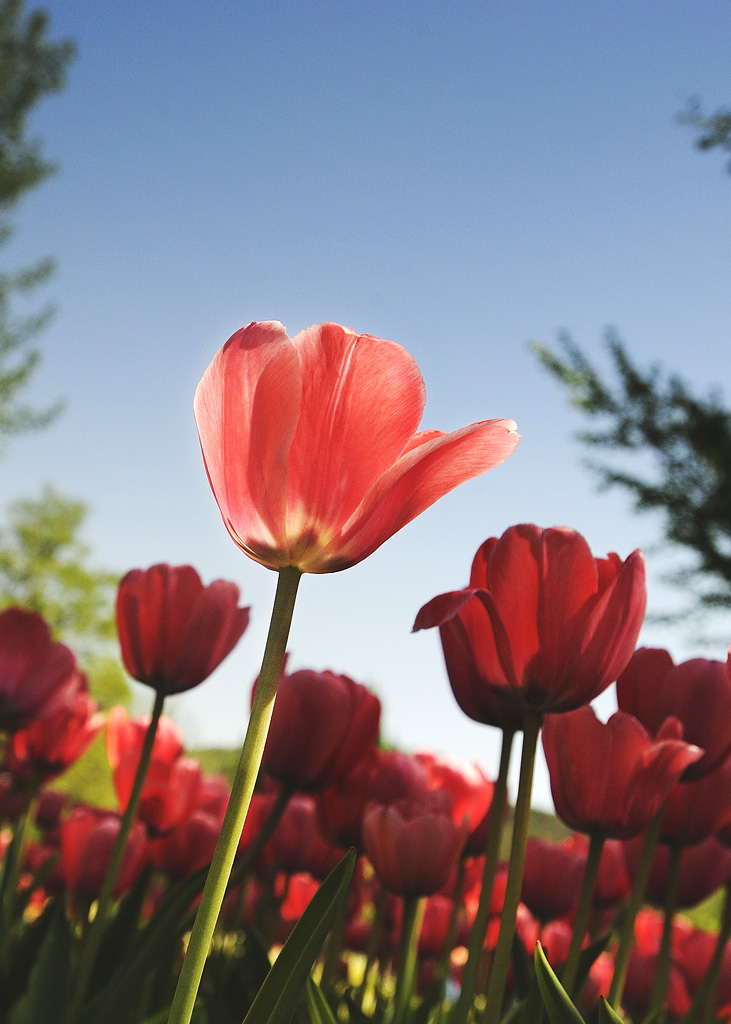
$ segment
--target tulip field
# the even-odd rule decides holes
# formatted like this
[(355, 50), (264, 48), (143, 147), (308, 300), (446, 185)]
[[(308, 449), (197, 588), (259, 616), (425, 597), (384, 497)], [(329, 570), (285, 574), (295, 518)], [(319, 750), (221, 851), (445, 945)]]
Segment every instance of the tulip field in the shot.
[[(597, 556), (572, 528), (518, 524), (483, 542), (470, 565), (456, 567), (452, 592), (424, 595), (413, 629), (439, 629), (447, 684), (465, 715), (502, 736), (500, 762), (489, 769), (455, 758), (382, 746), (380, 700), (339, 666), (288, 672), (285, 652), (301, 574), (338, 572), (358, 563), (447, 492), (509, 458), (520, 440), (513, 420), (487, 420), (450, 432), (418, 430), (426, 397), (416, 362), (397, 344), (330, 324), (316, 325), (290, 339), (279, 322), (242, 327), (215, 356), (195, 394), (195, 414), (206, 472), (226, 529), (241, 552), (279, 576), (269, 635), (252, 693), (251, 716), (234, 779), (206, 775), (163, 710), (167, 696), (204, 684), (246, 631), (250, 617), (233, 582), (203, 583), (194, 567), (161, 565), (129, 571), (118, 584), (116, 618), (120, 657), (128, 675), (149, 688), (150, 714), (97, 710), (81, 665), (36, 612), (13, 606), (0, 612), (0, 728), (3, 732), (0, 783), (0, 1024), (500, 1024), (729, 1020), (731, 1006), (731, 664), (698, 657), (676, 665), (667, 651), (636, 647), (646, 608), (644, 556), (638, 551)], [(102, 733), (117, 809), (95, 808), (53, 786)], [(569, 835), (556, 843), (529, 834), (533, 769), (539, 741), (545, 751), (555, 809)], [(698, 928), (684, 912), (721, 892), (715, 931)], [(598, 719), (590, 702), (614, 685), (619, 709), (607, 722)], [(512, 758), (521, 760), (518, 791), (509, 792), (508, 773)]]

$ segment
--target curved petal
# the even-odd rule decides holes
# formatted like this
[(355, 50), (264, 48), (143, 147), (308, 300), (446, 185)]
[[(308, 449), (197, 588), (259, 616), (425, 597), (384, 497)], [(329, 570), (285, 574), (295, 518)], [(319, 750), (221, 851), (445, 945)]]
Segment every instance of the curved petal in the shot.
[(443, 625), (459, 613), (462, 608), (475, 591), (468, 589), (443, 594), (436, 597), (422, 606), (416, 617), (412, 630), (414, 632)]
[(357, 563), (370, 554), (390, 537), (436, 501), (460, 484), (500, 464), (514, 451), (520, 439), (513, 420), (489, 420), (473, 424), (450, 433), (435, 436), (434, 432), (428, 432), (426, 439), (401, 457), (376, 483), (346, 526), (334, 557), (325, 564), (306, 568), (312, 572), (335, 571)]
[(290, 540), (296, 542), (298, 530), (312, 528), (340, 531), (377, 479), (390, 468), (401, 455), (417, 429), (423, 413), (426, 392), (418, 366), (409, 353), (398, 344), (368, 335), (359, 335), (334, 323), (323, 323), (301, 332), (291, 339), (299, 357), (303, 388), (301, 412), (289, 455), (290, 486), (289, 491)]
[(228, 530), (237, 544), (256, 560), (272, 568), (288, 563), (286, 516), (288, 485), (288, 458), (300, 411), (302, 388), (299, 358), (282, 325), (274, 321), (252, 324), (235, 333), (217, 354), (201, 379), (195, 394), (194, 411), (205, 464), (213, 492)]

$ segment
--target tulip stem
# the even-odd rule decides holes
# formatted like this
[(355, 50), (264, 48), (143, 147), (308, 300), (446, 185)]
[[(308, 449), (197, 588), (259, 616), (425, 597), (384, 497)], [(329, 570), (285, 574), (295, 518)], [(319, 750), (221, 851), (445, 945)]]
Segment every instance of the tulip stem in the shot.
[(126, 844), (138, 807), (145, 779), (147, 774), (166, 694), (160, 691), (156, 691), (150, 720), (143, 743), (130, 795), (117, 834), (98, 900), (96, 914), (86, 934), (82, 948), (75, 991), (70, 1018), (72, 1022), (80, 1020), (100, 942), (109, 916), (114, 888), (122, 862)]
[(670, 846), (665, 891), (664, 923), (651, 1002), (652, 1011), (658, 1009), (665, 1000), (669, 981), (671, 952), (672, 927), (677, 905), (678, 884), (683, 847), (676, 843)]
[(425, 897), (404, 897), (398, 970), (395, 997), (395, 1010), (392, 1024), (405, 1024), (409, 1008), (415, 980), (417, 961), (418, 940), (424, 913), (426, 901)]
[(203, 892), (168, 1018), (168, 1024), (189, 1024), (208, 952), (260, 766), (279, 682), (284, 663), (286, 648), (301, 571), (293, 566), (280, 567), (273, 611), (261, 669), (239, 762), (221, 831)]
[(632, 892), (626, 908), (617, 951), (613, 976), (607, 1001), (612, 1008), (618, 1011), (623, 994), (631, 949), (633, 944), (635, 919), (642, 904), (655, 850), (660, 832), (664, 806), (659, 809), (647, 828)]
[(481, 962), (488, 922), (495, 876), (499, 859), (507, 801), (507, 780), (515, 730), (503, 730), (499, 769), (490, 810), (490, 822), (487, 834), (481, 893), (477, 911), (470, 934), (468, 958), (463, 970), (460, 995), (450, 1017), (450, 1024), (465, 1024), (473, 1001), (477, 977)]
[(542, 721), (542, 715), (534, 710), (525, 710), (523, 728), (524, 733), (522, 750), (518, 793), (516, 801), (507, 884), (497, 944), (485, 1002), (484, 1024), (499, 1024), (506, 981), (511, 958), (517, 911), (520, 899), (529, 826), (533, 776), (537, 743)]
[(584, 937), (586, 932), (603, 849), (606, 837), (601, 834), (592, 834), (585, 866), (581, 892), (573, 929), (571, 943), (562, 976), (562, 984), (569, 997), (573, 996)]
[(451, 966), (451, 954), (454, 948), (456, 940), (459, 916), (463, 903), (464, 888), (466, 868), (465, 857), (461, 855), (458, 865), (457, 876), (452, 898), (452, 904), (446, 940), (437, 968), (435, 980), (439, 986), (439, 997), (436, 1013), (433, 1018), (433, 1024), (441, 1024), (445, 1006), (446, 988)]
[(700, 986), (694, 997), (690, 1010), (684, 1019), (686, 1022), (698, 1020), (705, 1024), (714, 1020), (716, 995), (720, 971), (726, 946), (731, 934), (731, 880), (725, 886), (723, 907), (721, 921), (713, 956)]
[(359, 1005), (362, 1013), (367, 996), (369, 976), (375, 961), (381, 936), (387, 898), (387, 891), (381, 887), (375, 901), (375, 914), (371, 926), (366, 955), (366, 961), (362, 980), (354, 995), (354, 1004)]

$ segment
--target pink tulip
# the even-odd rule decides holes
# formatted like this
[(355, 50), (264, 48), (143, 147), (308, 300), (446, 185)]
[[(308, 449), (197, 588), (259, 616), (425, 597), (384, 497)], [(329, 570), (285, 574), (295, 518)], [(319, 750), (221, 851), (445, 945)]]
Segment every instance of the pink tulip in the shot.
[(193, 406), (209, 480), (229, 534), (248, 556), (272, 569), (293, 565), (303, 572), (323, 573), (342, 570), (364, 559), (386, 540), (455, 486), (498, 465), (514, 451), (519, 439), (513, 420), (486, 420), (447, 434), (437, 431), (416, 432), (426, 403), (423, 381), (413, 358), (397, 344), (328, 323), (313, 326), (290, 339), (279, 322), (252, 323), (234, 334), (214, 358), (198, 386)]

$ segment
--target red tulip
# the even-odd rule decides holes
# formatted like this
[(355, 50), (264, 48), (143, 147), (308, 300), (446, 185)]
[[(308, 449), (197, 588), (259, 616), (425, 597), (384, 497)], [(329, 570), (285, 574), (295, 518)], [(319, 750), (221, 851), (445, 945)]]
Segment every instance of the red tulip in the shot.
[(290, 799), (264, 851), (265, 860), (278, 870), (289, 874), (304, 872), (322, 881), (342, 859), (342, 852), (327, 842), (319, 829), (314, 799), (299, 793)]
[(173, 567), (160, 563), (147, 570), (134, 569), (125, 575), (119, 585), (116, 603), (116, 620), (123, 663), (132, 678), (166, 694), (178, 693), (192, 688), (207, 678), (233, 649), (249, 623), (249, 608), (238, 608), (239, 590), (235, 584), (218, 580), (204, 587), (196, 570), (189, 566)]
[[(695, 906), (711, 895), (724, 883), (731, 878), (731, 852), (713, 837), (682, 850), (677, 892), (677, 907), (681, 909)], [(646, 900), (660, 905), (664, 905), (670, 853), (667, 845), (659, 844), (655, 850), (646, 890)], [(639, 863), (644, 837), (638, 837), (623, 844), (630, 878), (634, 881)]]
[(72, 764), (78, 760), (99, 732), (104, 724), (104, 714), (97, 712), (97, 705), (87, 694), (85, 679), (77, 672), (79, 682), (76, 687), (66, 687), (62, 703), (24, 729), (17, 732), (10, 738), (6, 751), (7, 765), (16, 776), (47, 780), (61, 774)]
[(364, 687), (346, 676), (327, 671), (301, 670), (281, 677), (262, 761), (263, 768), (278, 780), (299, 789), (313, 791), (325, 787), (347, 774), (370, 749), (377, 739), (380, 723), (380, 700)]
[(690, 846), (705, 840), (721, 829), (724, 821), (731, 816), (731, 757), (699, 779), (679, 782), (672, 788), (664, 807), (660, 835), (660, 842)]
[(49, 628), (40, 614), (11, 606), (0, 613), (0, 730), (11, 732), (24, 728), (43, 715), (49, 713), (63, 701), (65, 690), (74, 683), (76, 667), (74, 655), (68, 647), (52, 640)]
[(609, 839), (604, 843), (592, 902), (598, 908), (602, 909), (618, 907), (629, 898), (631, 891), (631, 885), (623, 845), (619, 840)]
[(154, 839), (149, 842), (150, 859), (158, 869), (177, 879), (187, 877), (210, 862), (213, 856), (221, 827), (221, 818), (197, 807), (166, 834)]
[(209, 481), (229, 533), (246, 554), (271, 569), (292, 565), (304, 572), (324, 573), (344, 569), (364, 559), (406, 524), (459, 484), (494, 467), (511, 455), (519, 440), (513, 420), (487, 420), (447, 434), (436, 431), (416, 432), (425, 404), (424, 384), (413, 358), (399, 345), (328, 323), (314, 326), (289, 339), (281, 323), (252, 323), (234, 334), (217, 354), (199, 384), (193, 405)]
[(488, 812), (492, 801), (494, 785), (487, 777), (479, 764), (472, 764), (459, 758), (439, 756), (429, 752), (418, 752), (414, 757), (426, 769), (430, 789), (443, 790), (450, 794), (452, 802), (452, 814), (455, 825), (460, 825), (464, 819), (468, 822), (470, 833), (478, 826)]
[(383, 751), (374, 746), (346, 776), (321, 791), (318, 800), (318, 814), (323, 833), (337, 845), (343, 848), (353, 845), (362, 853), (362, 819), (366, 806), (372, 802), (386, 805), (403, 799), (413, 800), (428, 792), (429, 784), (425, 768), (414, 757), (396, 750)]
[(382, 885), (391, 893), (402, 896), (420, 896), (434, 894), (442, 889), (463, 847), (467, 834), (467, 826), (456, 827), (449, 811), (434, 792), (418, 801), (399, 801), (389, 806), (372, 804), (366, 809), (363, 821), (363, 836), (366, 853)]
[[(123, 707), (115, 707), (108, 713), (106, 733), (106, 747), (108, 760), (112, 770), (116, 769), (126, 752), (132, 750), (139, 757), (150, 720), (150, 716), (137, 716), (131, 720)], [(153, 759), (167, 763), (171, 763), (183, 753), (183, 744), (179, 730), (172, 720), (166, 716), (161, 716), (158, 723), (152, 754)]]
[[(84, 807), (76, 807), (61, 827), (61, 869), (67, 887), (73, 892), (79, 892), (92, 899), (99, 896), (120, 824), (119, 819), (114, 814), (100, 812)], [(114, 895), (119, 896), (130, 887), (145, 865), (147, 848), (144, 826), (139, 822), (135, 822), (131, 829), (114, 889)]]
[[(181, 822), (197, 805), (202, 776), (200, 765), (196, 760), (182, 756), (182, 745), (178, 729), (164, 715), (159, 721), (148, 769), (143, 786), (137, 813), (139, 818), (157, 835), (168, 832)], [(130, 721), (123, 708), (115, 708), (110, 712), (107, 725), (107, 753), (113, 772), (113, 781), (120, 808), (125, 810), (131, 794), (149, 719), (143, 716)]]
[[(499, 539), (491, 538), (482, 545), (473, 564), (472, 580), (484, 580), (478, 587), (438, 597), (420, 609), (413, 629), (442, 625), (459, 614), (479, 674), (469, 684), (487, 688), (522, 707), (542, 712), (568, 711), (590, 702), (617, 677), (629, 661), (643, 620), (645, 605), (645, 563), (639, 550), (632, 553), (624, 563), (613, 553), (605, 559), (594, 558), (581, 535), (566, 528), (545, 529), (526, 524), (509, 528)], [(481, 709), (480, 693), (462, 692), (457, 699), (463, 707)]]
[(699, 778), (719, 765), (731, 752), (731, 680), (722, 662), (699, 658), (692, 659), (676, 666), (668, 652), (661, 649), (639, 648), (617, 680), (617, 696), (619, 707), (637, 717), (653, 735), (668, 716), (675, 716), (684, 726), (683, 739), (705, 750), (705, 756), (688, 768), (685, 779)]
[(677, 738), (677, 731), (672, 726), (653, 740), (641, 723), (629, 713), (619, 711), (605, 724), (598, 720), (593, 709), (587, 705), (567, 714), (546, 716), (543, 728), (543, 743), (550, 776), (551, 788), (557, 815), (568, 826), (579, 831), (619, 839), (626, 839), (638, 834), (645, 828), (688, 766), (699, 759), (703, 752)]
[(586, 859), (586, 851), (576, 846), (570, 838), (567, 842), (553, 843), (532, 836), (527, 843), (525, 867), (520, 898), (533, 915), (544, 923), (568, 916), (575, 908), (578, 902)]

